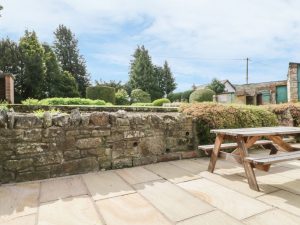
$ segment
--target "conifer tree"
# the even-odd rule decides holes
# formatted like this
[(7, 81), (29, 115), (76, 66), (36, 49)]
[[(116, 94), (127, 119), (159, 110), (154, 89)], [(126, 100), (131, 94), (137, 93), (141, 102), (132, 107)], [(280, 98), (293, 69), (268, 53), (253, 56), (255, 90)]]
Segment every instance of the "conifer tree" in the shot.
[(163, 80), (164, 86), (163, 84), (165, 94), (167, 95), (175, 90), (177, 85), (175, 81), (175, 79), (172, 73), (167, 61), (165, 61), (163, 68)]

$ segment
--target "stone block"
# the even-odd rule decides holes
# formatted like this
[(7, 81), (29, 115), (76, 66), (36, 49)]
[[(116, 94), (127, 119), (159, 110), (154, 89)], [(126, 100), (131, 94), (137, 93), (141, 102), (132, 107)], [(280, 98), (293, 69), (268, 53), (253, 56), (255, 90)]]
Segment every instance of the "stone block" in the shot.
[(141, 138), (145, 136), (144, 132), (140, 131), (125, 131), (124, 134), (124, 139), (137, 138)]
[(68, 151), (64, 151), (63, 156), (64, 154), (64, 159), (67, 160), (77, 159), (81, 157), (81, 155), (80, 150), (72, 150)]
[(23, 140), (26, 141), (37, 142), (41, 141), (42, 137), (42, 129), (26, 129), (28, 130), (24, 130)]
[(93, 130), (91, 135), (93, 136), (91, 137), (99, 137), (110, 136), (111, 135), (111, 131), (109, 130)]
[(116, 159), (112, 161), (112, 168), (115, 169), (119, 169), (128, 167), (132, 167), (133, 163), (133, 161), (131, 157), (129, 158)]
[(96, 148), (100, 146), (101, 142), (102, 142), (100, 138), (84, 138), (86, 139), (81, 139), (77, 140), (76, 145), (77, 148), (82, 149)]
[(70, 122), (72, 126), (78, 126), (81, 122), (81, 115), (79, 109), (75, 109), (71, 111), (70, 118)]
[(28, 115), (16, 115), (18, 114), (14, 115), (14, 128), (18, 129), (35, 128), (42, 128), (43, 126), (43, 121), (39, 118), (35, 116), (30, 114)]
[(158, 160), (156, 161), (160, 162), (164, 162), (174, 160), (180, 160), (181, 158), (181, 154), (179, 153), (173, 152), (175, 153), (170, 153), (159, 155), (157, 157)]
[(50, 178), (50, 172), (48, 171), (35, 171), (31, 172), (28, 172), (18, 173), (16, 177), (16, 181), (19, 182), (30, 181), (37, 180), (46, 179)]
[(147, 156), (145, 157), (133, 157), (133, 166), (139, 166), (155, 163), (157, 162), (157, 156)]
[(48, 145), (47, 144), (39, 143), (19, 143), (17, 144), (16, 145), (16, 153), (20, 155), (25, 154), (38, 154), (43, 152), (48, 149)]
[(41, 166), (54, 164), (58, 164), (62, 162), (63, 156), (62, 152), (58, 151), (56, 152), (51, 152), (43, 153), (39, 154), (34, 157), (35, 161), (35, 165), (37, 166)]
[(60, 127), (68, 127), (69, 125), (70, 115), (66, 114), (59, 114), (55, 116), (54, 115), (52, 119), (53, 125)]
[(33, 159), (22, 159), (18, 160), (10, 160), (6, 161), (5, 165), (4, 166), (5, 169), (11, 171), (23, 171), (30, 170), (32, 167), (33, 163)]
[(116, 122), (117, 124), (117, 126), (129, 126), (130, 124), (129, 119), (124, 118), (126, 119), (122, 118), (117, 118)]
[(95, 113), (91, 113), (90, 118), (90, 122), (92, 125), (99, 126), (108, 126), (109, 124), (109, 114), (104, 112), (93, 112)]

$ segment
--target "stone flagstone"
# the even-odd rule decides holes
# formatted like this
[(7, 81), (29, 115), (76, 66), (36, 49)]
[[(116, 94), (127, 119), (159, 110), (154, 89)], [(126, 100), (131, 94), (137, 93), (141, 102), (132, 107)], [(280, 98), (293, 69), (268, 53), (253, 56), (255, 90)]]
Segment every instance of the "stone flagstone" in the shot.
[(297, 215), (300, 216), (300, 195), (298, 195), (282, 190), (263, 196), (259, 197), (258, 199), (269, 204), (288, 211)]
[(158, 209), (166, 216), (173, 221), (178, 221), (182, 220), (201, 214), (211, 211), (213, 207), (189, 194), (174, 184), (167, 181), (156, 181), (147, 183), (135, 185), (134, 186), (138, 192), (148, 200)]
[(147, 182), (157, 180), (162, 178), (151, 172), (142, 167), (136, 167), (132, 168), (128, 168), (115, 171), (125, 180), (130, 184), (135, 184)]
[(256, 214), (262, 212), (271, 208), (271, 207), (257, 200), (244, 195), (232, 190), (231, 190), (213, 182), (203, 178), (198, 180), (190, 181), (178, 184), (178, 185), (191, 193), (201, 199), (211, 204), (219, 209), (236, 218), (237, 219), (243, 219)]
[(96, 204), (100, 210), (100, 211), (104, 218), (105, 222), (109, 225), (142, 225), (140, 224), (147, 225), (171, 225), (171, 223), (157, 210), (148, 202), (142, 197), (138, 193), (132, 194), (97, 201)]
[(47, 224), (56, 225), (101, 225), (103, 224), (89, 196), (77, 196), (75, 197), (67, 198), (59, 200), (52, 202), (42, 203), (39, 209), (38, 221), (37, 225), (49, 225)]
[(38, 203), (39, 189), (40, 185), (37, 181), (33, 183), (27, 183), (11, 185), (7, 185), (0, 187), (0, 222), (5, 222), (15, 218), (32, 214), (37, 212)]
[(220, 211), (216, 210), (211, 212), (188, 219), (178, 223), (177, 225), (242, 225), (244, 224)]
[(200, 178), (200, 176), (199, 175), (195, 175), (187, 171), (169, 163), (156, 163), (158, 164), (153, 164), (145, 166), (145, 168), (151, 171), (168, 180), (173, 183), (177, 183), (195, 179)]
[(41, 183), (41, 187), (40, 202), (44, 202), (51, 201), (68, 197), (76, 196), (81, 195), (85, 195), (87, 194), (87, 190), (83, 183), (80, 176), (74, 176), (74, 177), (58, 179), (54, 179), (43, 181)]
[(202, 164), (198, 163), (193, 160), (179, 160), (175, 161), (170, 161), (169, 163), (176, 166), (186, 170), (194, 174), (198, 174), (203, 171), (206, 171), (208, 166), (208, 162), (207, 164), (206, 162)]
[(248, 225), (299, 225), (300, 223), (300, 217), (295, 216), (291, 214), (281, 210), (276, 209), (274, 210), (268, 211), (264, 213), (260, 214), (245, 220), (244, 223)]
[(133, 193), (135, 192), (124, 180), (115, 173), (112, 171), (105, 171), (107, 172), (93, 173), (82, 175), (83, 179), (87, 186), (90, 193), (91, 193), (93, 200), (97, 200), (118, 196)]
[(7, 221), (6, 221), (2, 223), (0, 221), (0, 225), (35, 225), (36, 219), (36, 214), (30, 214), (30, 215), (18, 217), (14, 219)]

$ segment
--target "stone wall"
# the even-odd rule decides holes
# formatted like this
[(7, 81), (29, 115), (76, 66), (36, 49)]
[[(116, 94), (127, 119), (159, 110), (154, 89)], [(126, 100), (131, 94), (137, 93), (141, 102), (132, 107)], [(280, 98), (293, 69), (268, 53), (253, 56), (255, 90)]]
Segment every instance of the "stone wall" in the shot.
[(73, 110), (71, 114), (50, 115), (47, 111), (41, 119), (33, 114), (23, 114), (11, 112), (0, 112), (0, 178), (2, 183), (26, 181), (101, 170), (135, 166), (164, 161), (196, 156), (193, 132), (193, 119), (178, 113), (127, 113), (123, 111), (113, 112), (103, 112), (81, 113), (77, 110)]
[(290, 102), (297, 102), (298, 100), (298, 80), (297, 76), (298, 70), (298, 63), (289, 63), (288, 76), (287, 84), (288, 100)]

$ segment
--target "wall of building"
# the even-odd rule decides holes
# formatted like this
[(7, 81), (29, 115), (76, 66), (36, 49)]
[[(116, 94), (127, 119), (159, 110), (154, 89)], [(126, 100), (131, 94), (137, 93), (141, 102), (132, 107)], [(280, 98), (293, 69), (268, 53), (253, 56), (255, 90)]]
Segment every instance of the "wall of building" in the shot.
[(6, 75), (5, 78), (5, 95), (6, 99), (10, 104), (14, 104), (14, 80), (12, 76), (10, 75)]
[(163, 161), (194, 157), (196, 156), (196, 152), (193, 122), (192, 118), (178, 113), (129, 113), (124, 111), (112, 112), (103, 112), (81, 113), (77, 110), (73, 110), (71, 114), (61, 114), (52, 116), (47, 112), (42, 119), (32, 114), (23, 114), (11, 112), (0, 112), (0, 178), (2, 183), (24, 181), (54, 177), (100, 170), (135, 166)]
[(298, 100), (298, 80), (297, 76), (298, 70), (298, 65), (300, 64), (294, 63), (289, 63), (288, 76), (287, 85), (288, 97), (288, 101), (291, 102), (297, 102)]

